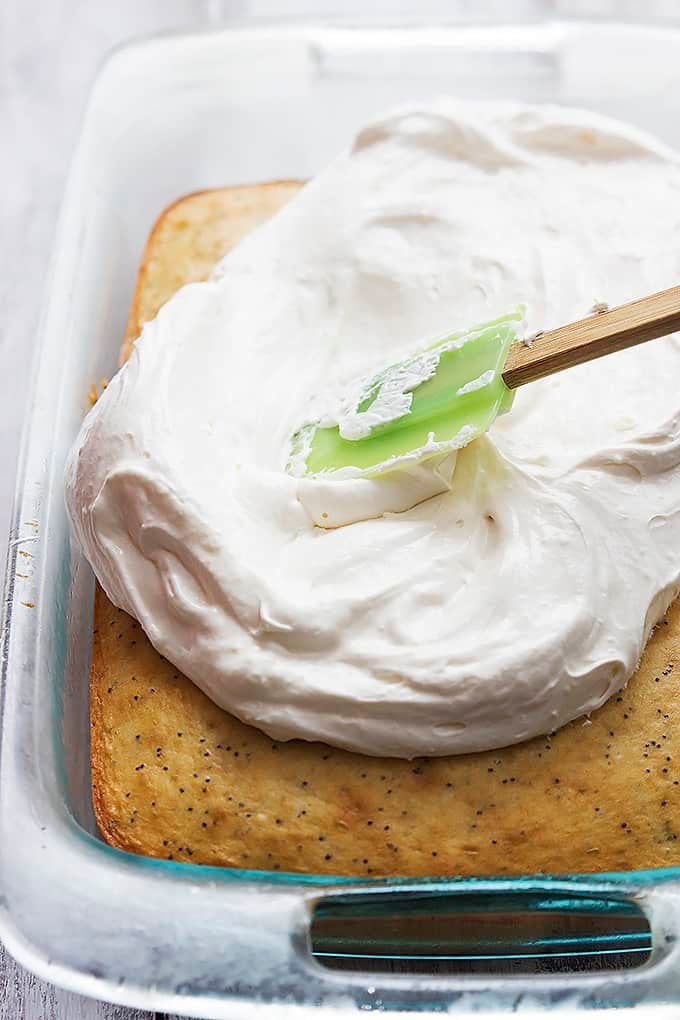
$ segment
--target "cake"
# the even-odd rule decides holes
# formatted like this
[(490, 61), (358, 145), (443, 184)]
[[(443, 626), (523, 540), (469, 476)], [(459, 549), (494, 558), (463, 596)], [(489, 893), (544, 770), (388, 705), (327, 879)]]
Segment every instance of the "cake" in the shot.
[[(344, 875), (471, 875), (594, 872), (663, 867), (679, 863), (678, 824), (680, 804), (678, 660), (680, 645), (680, 607), (676, 602), (657, 627), (629, 684), (589, 717), (576, 719), (553, 734), (500, 750), (413, 760), (369, 756), (302, 740), (278, 741), (221, 709), (154, 648), (136, 621), (113, 606), (99, 586), (96, 593), (91, 683), (93, 800), (101, 834), (111, 845), (135, 853), (164, 859), (239, 868)], [(286, 203), (299, 187), (294, 181), (205, 191), (182, 198), (161, 215), (149, 239), (141, 265), (121, 357), (127, 358), (143, 325), (185, 283), (206, 278), (223, 253)]]

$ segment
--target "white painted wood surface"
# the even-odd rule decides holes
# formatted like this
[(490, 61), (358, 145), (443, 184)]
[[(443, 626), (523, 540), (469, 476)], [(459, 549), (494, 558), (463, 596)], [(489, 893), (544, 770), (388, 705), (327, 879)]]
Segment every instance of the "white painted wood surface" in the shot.
[(42, 982), (19, 968), (5, 955), (0, 961), (0, 1017), (4, 1020), (153, 1020), (164, 1015), (140, 1012), (96, 1002), (79, 996), (68, 994)]

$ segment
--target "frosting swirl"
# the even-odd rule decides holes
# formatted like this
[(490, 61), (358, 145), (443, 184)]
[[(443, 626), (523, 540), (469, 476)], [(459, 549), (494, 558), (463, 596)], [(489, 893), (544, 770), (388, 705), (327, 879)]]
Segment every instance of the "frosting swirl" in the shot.
[(460, 451), (383, 479), (296, 479), (285, 472), (289, 437), (301, 421), (317, 418), (347, 384), (407, 355), (420, 341), (491, 319), (526, 301), (530, 331), (583, 316), (598, 298), (615, 304), (676, 283), (679, 275), (680, 165), (676, 154), (630, 127), (584, 112), (548, 107), (444, 102), (397, 111), (361, 131), (354, 143), (277, 215), (225, 257), (209, 282), (185, 286), (145, 328), (132, 356), (86, 418), (67, 467), (66, 496), (74, 531), (110, 599), (139, 620), (153, 644), (222, 707), (279, 739), (316, 739), (373, 755), (440, 755), (499, 747), (549, 731), (605, 702), (633, 673), (650, 630), (678, 589), (680, 578), (680, 389), (680, 340), (659, 340), (525, 387), (488, 435)]

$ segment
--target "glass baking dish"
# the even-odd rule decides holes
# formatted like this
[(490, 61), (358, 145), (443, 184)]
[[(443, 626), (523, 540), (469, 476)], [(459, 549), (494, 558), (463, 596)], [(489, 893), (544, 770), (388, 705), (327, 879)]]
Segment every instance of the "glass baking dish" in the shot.
[[(154, 218), (165, 205), (191, 190), (259, 180), (310, 177), (342, 146), (363, 119), (388, 106), (441, 93), (565, 102), (623, 116), (680, 147), (680, 28), (579, 21), (523, 20), (512, 22), (375, 25), (284, 23), (241, 24), (211, 33), (154, 37), (112, 54), (95, 83), (66, 191), (38, 347), (33, 402), (28, 416), (8, 564), (4, 641), (0, 834), (2, 886), (0, 934), (20, 962), (56, 984), (119, 1003), (203, 1017), (249, 1017), (325, 1011), (340, 1018), (367, 1009), (432, 1015), (446, 1010), (585, 1008), (646, 1004), (646, 1016), (680, 1000), (680, 868), (623, 874), (509, 879), (365, 881), (219, 869), (136, 857), (109, 848), (97, 835), (90, 801), (87, 676), (91, 636), (92, 573), (69, 541), (62, 494), (63, 461), (85, 411), (90, 384), (114, 371), (139, 255)], [(602, 967), (525, 968), (520, 960), (582, 960), (596, 955)], [(645, 964), (615, 969), (615, 957), (638, 954)], [(512, 974), (497, 965), (503, 959), (513, 961)]]

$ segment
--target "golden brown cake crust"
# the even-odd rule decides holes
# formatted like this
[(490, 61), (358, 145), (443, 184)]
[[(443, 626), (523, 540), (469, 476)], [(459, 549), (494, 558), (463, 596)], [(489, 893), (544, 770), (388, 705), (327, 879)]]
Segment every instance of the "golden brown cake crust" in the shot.
[[(676, 602), (656, 631), (629, 686), (588, 720), (577, 720), (554, 735), (500, 751), (438, 759), (377, 759), (305, 742), (278, 743), (219, 709), (151, 646), (138, 624), (111, 604), (99, 587), (96, 594), (91, 689), (93, 799), (99, 827), (108, 843), (135, 853), (184, 861), (258, 869), (356, 875), (474, 875), (622, 870), (676, 865), (680, 859), (680, 688), (680, 603)], [(272, 215), (300, 186), (293, 181), (203, 192), (181, 199), (162, 214), (152, 232), (141, 267), (121, 357), (126, 358), (141, 327), (183, 282), (206, 278), (216, 260), (252, 228)]]
[(154, 224), (142, 258), (119, 360), (121, 365), (127, 360), (144, 323), (155, 317), (160, 307), (184, 284), (206, 279), (219, 259), (257, 226), (271, 218), (302, 186), (300, 181), (283, 180), (193, 193), (181, 198), (164, 210)]

